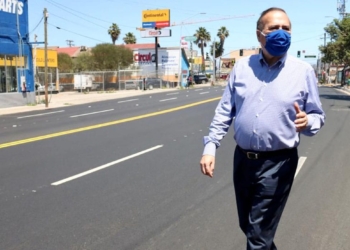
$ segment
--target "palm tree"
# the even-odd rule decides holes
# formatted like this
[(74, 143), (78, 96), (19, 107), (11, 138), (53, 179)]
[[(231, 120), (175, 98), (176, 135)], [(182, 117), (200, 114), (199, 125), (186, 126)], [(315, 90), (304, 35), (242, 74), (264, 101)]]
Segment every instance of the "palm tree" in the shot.
[(225, 40), (229, 35), (229, 31), (226, 29), (227, 28), (223, 26), (218, 30), (217, 35), (219, 37), (220, 41), (220, 45), (218, 50), (219, 54), (215, 55), (218, 57), (222, 56), (222, 55), (224, 51), (224, 48), (223, 50)]
[(111, 37), (113, 44), (115, 45), (116, 40), (118, 40), (119, 36), (121, 32), (121, 31), (117, 24), (116, 23), (112, 23), (112, 26), (109, 27), (108, 33)]
[(129, 32), (127, 34), (126, 32), (124, 39), (123, 37), (123, 41), (126, 43), (124, 44), (136, 44), (136, 38), (133, 33)]
[(197, 40), (193, 42), (198, 45), (198, 46), (201, 50), (202, 60), (202, 68), (203, 72), (205, 70), (204, 55), (204, 47), (208, 46), (207, 45), (207, 41), (208, 43), (211, 39), (210, 33), (203, 27), (199, 27), (199, 28), (194, 35), (195, 36), (197, 37)]

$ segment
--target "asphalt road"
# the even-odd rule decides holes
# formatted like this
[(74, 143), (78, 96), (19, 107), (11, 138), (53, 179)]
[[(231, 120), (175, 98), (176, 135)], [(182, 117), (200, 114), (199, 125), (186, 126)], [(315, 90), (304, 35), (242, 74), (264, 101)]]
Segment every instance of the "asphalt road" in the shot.
[[(202, 151), (202, 137), (207, 134), (209, 125), (223, 87), (195, 89), (141, 96), (43, 111), (4, 116), (0, 119), (0, 224), (0, 249), (52, 250), (59, 249), (136, 249), (140, 250), (219, 249), (245, 249), (245, 238), (239, 229), (232, 182), (232, 152), (235, 144), (232, 138), (232, 129), (222, 142), (217, 154), (215, 175), (212, 180), (200, 173), (199, 162)], [(302, 163), (276, 236), (276, 243), (279, 249), (290, 250), (294, 249), (349, 250), (350, 216), (350, 171), (348, 159), (350, 140), (350, 96), (331, 88), (322, 87), (320, 91), (322, 103), (327, 115), (326, 125), (317, 136), (311, 138), (303, 137), (299, 152)]]

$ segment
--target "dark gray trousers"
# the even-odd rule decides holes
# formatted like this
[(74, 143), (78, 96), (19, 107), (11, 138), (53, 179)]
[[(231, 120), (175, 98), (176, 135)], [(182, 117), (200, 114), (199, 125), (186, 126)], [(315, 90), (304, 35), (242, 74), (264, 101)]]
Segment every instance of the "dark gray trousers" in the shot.
[(267, 158), (254, 160), (249, 159), (240, 149), (236, 147), (234, 155), (234, 165), (233, 178), (236, 197), (236, 201), (240, 226), (247, 238), (247, 250), (277, 250), (273, 241), (279, 221), (288, 198), (293, 182), (298, 162), (298, 153), (296, 148), (285, 153)]

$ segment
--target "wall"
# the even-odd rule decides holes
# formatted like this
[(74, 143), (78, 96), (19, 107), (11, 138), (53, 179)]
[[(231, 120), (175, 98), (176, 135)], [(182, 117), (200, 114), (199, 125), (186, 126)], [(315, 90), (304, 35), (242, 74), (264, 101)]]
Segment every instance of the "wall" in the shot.
[[(29, 43), (28, 16), (28, 0), (8, 1), (1, 0), (0, 3), (0, 68), (1, 74), (0, 95), (10, 94), (9, 98), (14, 100), (13, 106), (26, 104), (26, 103), (35, 101), (33, 68), (31, 46)], [(24, 82), (26, 89), (22, 88)], [(3, 96), (0, 100), (6, 100)], [(5, 106), (0, 103), (0, 107)]]

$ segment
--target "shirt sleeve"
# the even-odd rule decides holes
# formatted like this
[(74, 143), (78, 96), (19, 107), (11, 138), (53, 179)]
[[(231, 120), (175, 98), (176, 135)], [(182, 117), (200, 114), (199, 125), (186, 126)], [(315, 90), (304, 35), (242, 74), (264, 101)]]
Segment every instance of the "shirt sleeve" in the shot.
[(306, 112), (308, 119), (308, 124), (306, 129), (301, 132), (303, 134), (307, 136), (312, 136), (318, 133), (318, 132), (324, 124), (326, 116), (325, 115), (324, 111), (323, 111), (321, 102), (319, 98), (319, 94), (317, 84), (317, 80), (314, 72), (312, 68), (308, 71), (307, 78), (307, 84), (308, 96), (305, 105), (304, 111)]
[(235, 116), (234, 90), (233, 83), (235, 78), (234, 75), (234, 69), (230, 75), (229, 80), (222, 97), (216, 108), (214, 117), (210, 125), (209, 131), (209, 135), (204, 137), (203, 140), (204, 148), (203, 155), (211, 155), (215, 156), (216, 150), (220, 145), (220, 142), (227, 133), (230, 126), (232, 122), (233, 117)]

